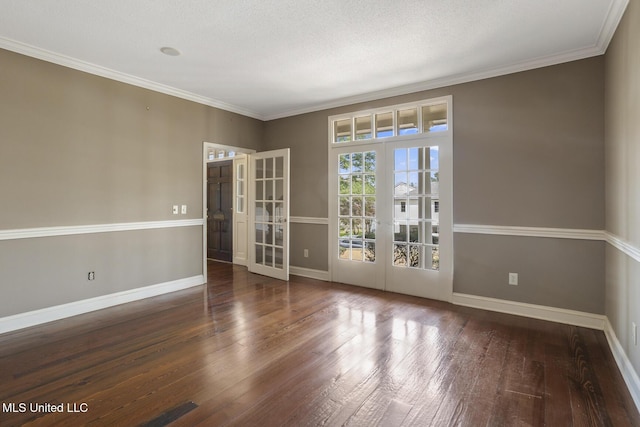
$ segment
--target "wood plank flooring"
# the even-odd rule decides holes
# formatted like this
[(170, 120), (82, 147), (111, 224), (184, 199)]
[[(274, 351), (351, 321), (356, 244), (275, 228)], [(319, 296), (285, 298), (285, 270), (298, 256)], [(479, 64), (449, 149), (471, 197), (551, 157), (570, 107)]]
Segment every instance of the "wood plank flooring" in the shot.
[[(365, 426), (640, 426), (640, 417), (619, 373), (602, 332), (461, 307), (435, 301), (294, 277), (288, 283), (248, 273), (246, 268), (210, 262), (208, 285), (70, 318), (0, 336), (0, 426), (105, 425), (186, 426), (291, 426), (342, 425)], [(31, 411), (31, 404), (50, 404)], [(64, 412), (50, 412), (61, 404)]]

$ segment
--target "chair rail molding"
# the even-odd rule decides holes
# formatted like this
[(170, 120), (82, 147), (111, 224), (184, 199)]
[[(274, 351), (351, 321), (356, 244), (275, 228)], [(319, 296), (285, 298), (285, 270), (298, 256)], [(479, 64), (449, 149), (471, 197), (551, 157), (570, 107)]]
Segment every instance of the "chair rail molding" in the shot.
[(74, 235), (126, 231), (168, 228), (198, 226), (204, 226), (204, 219), (199, 218), (197, 219), (171, 220), (165, 221), (155, 221), (120, 223), (67, 226), (42, 227), (19, 229), (10, 229), (0, 230), (0, 240), (11, 240), (35, 238)]
[(454, 224), (454, 233), (462, 233), (511, 236), (534, 237), (557, 238), (569, 239), (588, 240), (605, 241), (606, 239), (604, 230), (578, 229), (557, 228), (535, 227), (513, 226), (485, 225), (469, 224)]

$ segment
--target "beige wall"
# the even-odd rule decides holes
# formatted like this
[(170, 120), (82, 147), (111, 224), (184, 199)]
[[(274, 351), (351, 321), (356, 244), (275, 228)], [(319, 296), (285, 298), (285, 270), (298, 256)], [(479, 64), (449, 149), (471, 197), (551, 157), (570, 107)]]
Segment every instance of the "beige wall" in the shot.
[[(624, 16), (606, 53), (605, 95), (606, 201), (606, 230), (626, 242), (640, 253), (640, 191), (640, 1), (630, 1)], [(631, 323), (640, 324), (640, 262), (612, 246), (608, 246), (606, 256), (606, 314), (623, 348), (636, 371), (640, 373), (640, 348), (633, 344)]]
[[(454, 116), (454, 219), (455, 223), (598, 229), (604, 228), (603, 58), (594, 58), (496, 78), (271, 121), (267, 123), (69, 69), (1, 50), (0, 83), (3, 95), (0, 105), (0, 192), (3, 202), (0, 229), (200, 218), (202, 206), (201, 161), (203, 141), (261, 149), (291, 148), (291, 216), (327, 218), (327, 116), (335, 114), (453, 94)], [(603, 314), (604, 244), (585, 241), (558, 242), (554, 239), (508, 238), (456, 234), (454, 291), (593, 312)], [(114, 247), (105, 243), (100, 235), (51, 239), (1, 242), (0, 254), (39, 254), (33, 264), (51, 271), (33, 282), (24, 270), (25, 258), (7, 257), (13, 267), (0, 271), (1, 286), (19, 300), (14, 304), (0, 303), (0, 316), (61, 303), (50, 288), (71, 281), (69, 289), (84, 289), (70, 300), (112, 293), (121, 283), (87, 283), (86, 274), (91, 264), (69, 247), (89, 247), (88, 258), (113, 258)], [(96, 267), (97, 277), (137, 277), (129, 288), (201, 274), (201, 254), (198, 233), (188, 228), (173, 230), (177, 235), (164, 239), (158, 259), (177, 258), (163, 274), (130, 271), (146, 264), (144, 245), (127, 256), (137, 262)], [(292, 266), (328, 270), (327, 225), (292, 224)], [(505, 284), (508, 271), (519, 271), (522, 285), (516, 289)], [(172, 204), (188, 204), (189, 215), (174, 217), (169, 211)], [(141, 241), (151, 240), (167, 233), (159, 231), (134, 234)], [(490, 267), (473, 254), (484, 247)], [(182, 239), (189, 249), (180, 251), (172, 242)], [(47, 256), (40, 248), (57, 248), (67, 248)], [(516, 262), (506, 256), (517, 250), (523, 257)], [(40, 292), (51, 297), (31, 298), (27, 294)], [(310, 250), (309, 259), (301, 256), (305, 248)]]
[[(0, 49), (0, 230), (202, 218), (202, 141), (259, 149), (265, 124), (257, 120), (59, 66)], [(4, 297), (0, 299), (0, 317), (81, 299), (202, 274), (202, 227), (183, 227), (172, 230), (139, 231), (4, 241), (0, 242), (0, 286)], [(187, 204), (189, 214), (177, 216), (170, 214), (173, 204)], [(95, 271), (97, 280), (87, 282), (87, 271)]]
[[(575, 62), (444, 88), (296, 116), (267, 122), (265, 132), (265, 146), (270, 149), (290, 147), (292, 159), (291, 207), (293, 216), (327, 217), (327, 172), (328, 116), (453, 94), (454, 118), (454, 222), (460, 224), (508, 225), (538, 227), (592, 229), (600, 230), (604, 228), (603, 115), (603, 57), (597, 57)], [(604, 313), (604, 244), (600, 242), (531, 238), (503, 238), (486, 235), (465, 235), (460, 233), (455, 236), (454, 291), (477, 295), (599, 313)], [(328, 241), (328, 226), (298, 227), (299, 234), (291, 245), (292, 259), (308, 268), (325, 269), (329, 262), (325, 253), (313, 254), (307, 259), (296, 256), (307, 242)], [(507, 285), (508, 272), (519, 272), (522, 285), (515, 287)]]
[[(184, 227), (163, 229), (77, 235), (7, 241), (0, 241), (0, 275), (2, 282), (2, 309), (0, 317), (16, 314), (100, 296), (196, 276), (202, 273), (202, 227)], [(94, 281), (87, 281), (88, 270), (96, 273)]]

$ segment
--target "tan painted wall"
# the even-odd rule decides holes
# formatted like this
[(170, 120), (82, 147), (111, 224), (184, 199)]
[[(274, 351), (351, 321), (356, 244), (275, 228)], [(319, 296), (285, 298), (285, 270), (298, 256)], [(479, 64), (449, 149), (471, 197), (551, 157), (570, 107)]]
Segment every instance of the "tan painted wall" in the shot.
[[(481, 81), (286, 118), (266, 123), (0, 50), (0, 85), (3, 95), (0, 105), (0, 195), (3, 201), (0, 229), (176, 219), (170, 212), (171, 204), (188, 204), (190, 214), (179, 219), (199, 218), (201, 210), (201, 158), (202, 140), (257, 149), (291, 148), (291, 215), (327, 218), (327, 119), (329, 115), (453, 94), (454, 110), (454, 221), (460, 223), (601, 229), (604, 225), (603, 122), (603, 58), (595, 58)], [(579, 241), (571, 245), (555, 244), (553, 239), (531, 246), (526, 239), (497, 239), (490, 236), (456, 236), (454, 291), (602, 313), (603, 244)], [(48, 279), (28, 280), (31, 276), (16, 267), (0, 272), (0, 285), (19, 300), (0, 305), (0, 316), (60, 303), (56, 297), (33, 299), (27, 295), (50, 287), (71, 280), (69, 290), (87, 286), (85, 261), (69, 248), (34, 263), (51, 268)], [(96, 271), (98, 277), (137, 277), (138, 286), (201, 273), (201, 249), (197, 234), (185, 228), (177, 231), (189, 247), (179, 253), (172, 243), (177, 237), (165, 238), (159, 259), (177, 257), (178, 263), (159, 276), (151, 271), (144, 274), (131, 270), (145, 265), (143, 249), (130, 255), (141, 263), (109, 265), (113, 272)], [(327, 271), (327, 225), (293, 224), (291, 265)], [(504, 261), (484, 272), (468, 262), (467, 255), (477, 248), (486, 248), (496, 254), (508, 254), (514, 246), (529, 256), (518, 265)], [(61, 247), (87, 245), (96, 257), (110, 258), (112, 249), (96, 236), (92, 245), (77, 236)], [(2, 242), (1, 253), (41, 253), (36, 239), (26, 243)], [(525, 273), (516, 296), (506, 282), (506, 273), (516, 268)], [(86, 295), (103, 295), (121, 287), (118, 282), (102, 283)], [(558, 290), (551, 299), (541, 300), (539, 294), (551, 288)], [(535, 252), (551, 245), (552, 260)], [(578, 271), (587, 264), (590, 268), (586, 278)], [(302, 249), (310, 248), (310, 258), (302, 257)], [(26, 265), (23, 257), (11, 265)], [(56, 247), (54, 238), (43, 247)]]
[[(327, 217), (327, 172), (328, 116), (453, 94), (454, 116), (454, 223), (586, 229), (603, 229), (604, 225), (604, 158), (603, 135), (604, 61), (602, 56), (584, 60), (480, 81), (296, 116), (267, 122), (265, 130), (265, 148), (272, 149), (290, 147), (292, 162), (291, 206), (293, 216)], [(569, 244), (548, 239), (543, 242), (528, 238), (501, 239), (490, 236), (470, 236), (458, 235), (455, 240), (454, 291), (598, 313), (604, 313), (604, 243), (576, 241)], [(298, 257), (307, 242), (327, 241), (328, 226), (298, 227), (299, 234), (291, 244), (292, 258), (306, 268), (327, 269), (328, 260), (323, 252), (306, 258)], [(480, 258), (468, 257), (477, 248), (490, 253), (496, 265), (478, 269)], [(516, 289), (506, 284), (509, 271), (520, 272), (523, 284)], [(515, 249), (524, 257), (517, 263), (497, 258), (510, 253)]]
[[(640, 249), (640, 2), (631, 0), (606, 54), (605, 82), (605, 112), (606, 230)], [(606, 253), (606, 313), (621, 344), (636, 371), (640, 373), (640, 347), (633, 345), (631, 322), (640, 325), (640, 263), (610, 245)]]
[[(55, 226), (67, 226), (201, 218), (202, 214), (202, 141), (214, 142), (257, 149), (261, 143), (264, 124), (260, 121), (63, 67), (6, 51), (0, 49), (0, 230)], [(202, 231), (200, 227), (187, 227), (173, 230), (115, 233), (0, 242), (0, 286), (3, 296), (0, 300), (0, 317), (81, 299), (197, 275), (202, 273)], [(170, 213), (172, 204), (187, 204), (189, 214), (176, 216)], [(87, 282), (87, 272), (93, 270), (99, 280)]]

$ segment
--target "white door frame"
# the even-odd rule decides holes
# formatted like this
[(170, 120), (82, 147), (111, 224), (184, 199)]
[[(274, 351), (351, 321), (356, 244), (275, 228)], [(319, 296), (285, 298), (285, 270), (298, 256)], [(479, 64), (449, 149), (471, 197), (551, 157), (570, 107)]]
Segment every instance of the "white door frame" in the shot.
[[(209, 159), (209, 151), (218, 150), (232, 151), (239, 154), (251, 154), (256, 152), (256, 150), (203, 141), (202, 174), (203, 179), (202, 194), (202, 219), (203, 223), (202, 236), (202, 272), (206, 283), (208, 275), (207, 262), (207, 164), (214, 161), (233, 160), (234, 157), (228, 157)], [(233, 184), (234, 204), (235, 202), (236, 182), (235, 169), (234, 167)], [(235, 227), (232, 227), (232, 241), (235, 242)]]
[[(335, 154), (341, 151), (364, 152), (380, 146), (386, 164), (381, 172), (388, 177), (390, 165), (388, 157), (391, 150), (386, 148), (400, 141), (424, 141), (434, 137), (444, 137), (447, 141), (440, 149), (440, 172), (442, 179), (440, 193), (441, 200), (448, 200), (450, 208), (440, 213), (441, 226), (448, 226), (449, 242), (442, 245), (444, 239), (441, 239), (440, 250), (445, 252), (441, 256), (439, 273), (443, 279), (442, 291), (435, 298), (451, 302), (453, 291), (453, 155), (453, 100), (451, 95), (409, 103), (382, 107), (369, 110), (357, 111), (328, 117), (328, 163), (329, 230), (328, 234), (329, 256), (329, 276), (334, 280), (337, 274), (336, 269), (339, 261), (337, 256), (338, 240), (337, 234), (338, 226), (337, 176), (338, 170)], [(400, 135), (396, 131), (399, 126), (395, 112), (404, 109), (422, 108), (447, 103), (447, 129), (432, 133), (428, 132)], [(377, 114), (386, 114), (392, 111), (393, 136), (367, 138), (361, 140), (357, 138), (357, 118), (369, 117), (370, 133), (375, 133), (375, 119)], [(387, 289), (387, 266), (385, 266), (384, 278), (372, 280), (373, 287)], [(380, 196), (386, 198), (391, 190), (388, 183), (378, 182)], [(379, 223), (381, 233), (389, 232), (391, 225)], [(423, 129), (422, 115), (418, 113), (418, 129)], [(399, 291), (415, 294), (410, 288)], [(389, 240), (382, 243), (383, 247), (394, 242)], [(346, 124), (347, 129), (338, 127)], [(345, 134), (347, 139), (340, 140)], [(380, 209), (380, 204), (375, 205)]]

